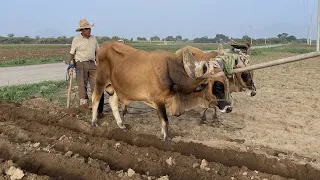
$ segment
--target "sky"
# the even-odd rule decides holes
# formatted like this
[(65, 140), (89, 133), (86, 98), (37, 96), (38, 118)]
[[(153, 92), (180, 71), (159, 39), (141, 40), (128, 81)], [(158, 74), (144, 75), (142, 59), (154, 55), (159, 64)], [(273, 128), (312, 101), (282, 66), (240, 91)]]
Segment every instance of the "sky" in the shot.
[(38, 36), (43, 37), (74, 36), (79, 33), (74, 31), (78, 28), (80, 19), (85, 18), (90, 24), (95, 23), (91, 33), (97, 36), (118, 36), (128, 38), (144, 37), (149, 38), (156, 35), (162, 38), (180, 35), (184, 38), (192, 39), (196, 37), (201, 37), (206, 36), (214, 38), (216, 34), (224, 34), (233, 38), (240, 38), (244, 35), (248, 35), (254, 38), (276, 37), (279, 34), (285, 32), (300, 38), (306, 37), (307, 32), (306, 28), (310, 21), (310, 17), (307, 17), (307, 13), (312, 14), (312, 38), (316, 39), (317, 23), (317, 0), (215, 0), (111, 0), (55, 0), (51, 1), (45, 0), (1, 0), (0, 7), (1, 26), (0, 31), (0, 36), (7, 36), (8, 33), (12, 33), (16, 36), (28, 36), (33, 37)]

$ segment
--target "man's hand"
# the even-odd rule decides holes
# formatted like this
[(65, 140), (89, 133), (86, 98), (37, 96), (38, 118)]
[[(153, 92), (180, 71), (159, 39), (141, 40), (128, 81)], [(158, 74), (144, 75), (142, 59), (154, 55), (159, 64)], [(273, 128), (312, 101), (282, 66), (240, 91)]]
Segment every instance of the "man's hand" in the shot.
[(71, 61), (70, 60), (69, 60), (62, 61), (66, 64), (69, 65)]
[(68, 65), (70, 65), (70, 63), (75, 63), (73, 62), (74, 56), (73, 54), (70, 54), (70, 56), (69, 60), (65, 60), (64, 63)]

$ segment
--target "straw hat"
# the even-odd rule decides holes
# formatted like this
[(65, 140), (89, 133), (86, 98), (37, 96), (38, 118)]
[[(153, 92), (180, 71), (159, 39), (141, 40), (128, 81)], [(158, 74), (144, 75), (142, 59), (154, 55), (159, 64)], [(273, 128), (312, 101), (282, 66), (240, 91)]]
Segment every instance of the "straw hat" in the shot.
[(81, 19), (79, 23), (80, 27), (76, 29), (77, 32), (82, 30), (83, 29), (87, 28), (91, 28), (95, 25), (93, 24), (90, 25), (86, 19)]

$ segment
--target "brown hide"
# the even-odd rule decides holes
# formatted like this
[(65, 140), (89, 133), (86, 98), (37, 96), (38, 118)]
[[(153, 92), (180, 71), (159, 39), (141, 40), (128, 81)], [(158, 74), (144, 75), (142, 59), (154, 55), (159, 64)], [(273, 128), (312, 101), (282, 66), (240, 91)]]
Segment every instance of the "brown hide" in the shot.
[[(116, 91), (121, 104), (127, 105), (134, 101), (142, 101), (146, 104), (154, 108), (155, 108), (155, 103), (160, 102), (164, 103), (169, 115), (180, 115), (186, 111), (194, 108), (217, 104), (216, 98), (212, 93), (212, 87), (208, 86), (203, 87), (204, 89), (198, 92), (195, 92), (196, 88), (203, 82), (207, 83), (206, 79), (195, 80), (190, 78), (183, 67), (182, 57), (176, 55), (163, 50), (147, 51), (139, 50), (125, 44), (117, 42), (105, 42), (100, 48), (97, 57), (98, 64), (97, 83), (105, 86), (112, 83), (112, 87), (108, 86), (107, 90), (111, 92)], [(224, 78), (218, 78), (218, 79), (225, 84)], [(222, 71), (217, 67), (216, 72)]]
[(195, 47), (190, 46), (186, 46), (176, 51), (176, 54), (180, 57), (184, 56), (183, 55), (183, 50), (187, 48), (191, 50), (192, 54), (195, 58), (196, 60), (201, 61), (206, 61), (212, 59), (210, 58), (214, 58), (219, 55), (217, 51), (213, 51), (209, 52), (206, 53), (199, 49)]

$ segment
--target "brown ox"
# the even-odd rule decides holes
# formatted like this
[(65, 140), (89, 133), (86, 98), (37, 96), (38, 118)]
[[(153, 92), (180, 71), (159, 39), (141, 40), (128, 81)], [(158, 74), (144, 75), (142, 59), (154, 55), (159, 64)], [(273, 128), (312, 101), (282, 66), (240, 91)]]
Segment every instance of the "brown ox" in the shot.
[[(228, 91), (231, 95), (232, 92), (240, 92), (244, 91), (249, 90), (251, 91), (249, 95), (254, 96), (256, 95), (256, 89), (253, 82), (253, 76), (252, 72), (244, 72), (242, 73), (238, 73), (228, 78)], [(187, 48), (189, 49), (194, 57), (197, 61), (209, 61), (213, 59), (217, 60), (220, 64), (223, 69), (223, 63), (217, 58), (216, 57), (220, 55), (221, 56), (228, 54), (223, 50), (223, 48), (221, 44), (219, 44), (217, 51), (205, 52), (195, 47), (190, 46), (186, 46), (176, 51), (176, 54), (180, 57), (184, 56), (183, 55), (183, 51)], [(235, 67), (233, 68), (239, 68), (244, 67), (248, 65), (248, 62), (245, 56), (247, 56), (246, 55), (242, 53), (243, 49), (242, 50), (232, 47), (230, 50), (234, 52), (237, 51), (236, 53), (242, 54), (242, 56), (240, 56), (236, 59), (235, 60)], [(205, 107), (200, 123), (204, 122), (206, 118), (206, 114), (205, 114), (208, 108), (209, 107)], [(246, 49), (247, 52), (250, 48), (250, 44), (246, 43), (245, 42)], [(217, 119), (216, 108), (214, 107), (215, 112), (213, 117), (216, 121)], [(239, 47), (244, 47), (240, 45), (239, 45)]]
[(105, 88), (110, 95), (109, 103), (118, 125), (123, 130), (125, 127), (122, 122), (118, 108), (118, 100), (124, 107), (134, 101), (141, 101), (155, 109), (159, 117), (164, 137), (167, 141), (169, 137), (168, 133), (169, 127), (167, 115), (173, 115), (178, 116), (188, 110), (198, 107), (217, 106), (225, 112), (231, 112), (232, 108), (229, 102), (224, 101), (217, 101), (217, 99), (225, 99), (226, 86), (224, 74), (218, 66), (214, 62), (206, 61), (200, 62), (196, 61), (188, 49), (184, 50), (182, 58), (176, 55), (163, 50), (147, 51), (138, 50), (125, 44), (118, 42), (105, 42), (100, 48), (97, 54), (97, 70), (96, 83), (93, 94), (92, 103), (92, 125), (97, 127), (97, 109), (100, 97)]

